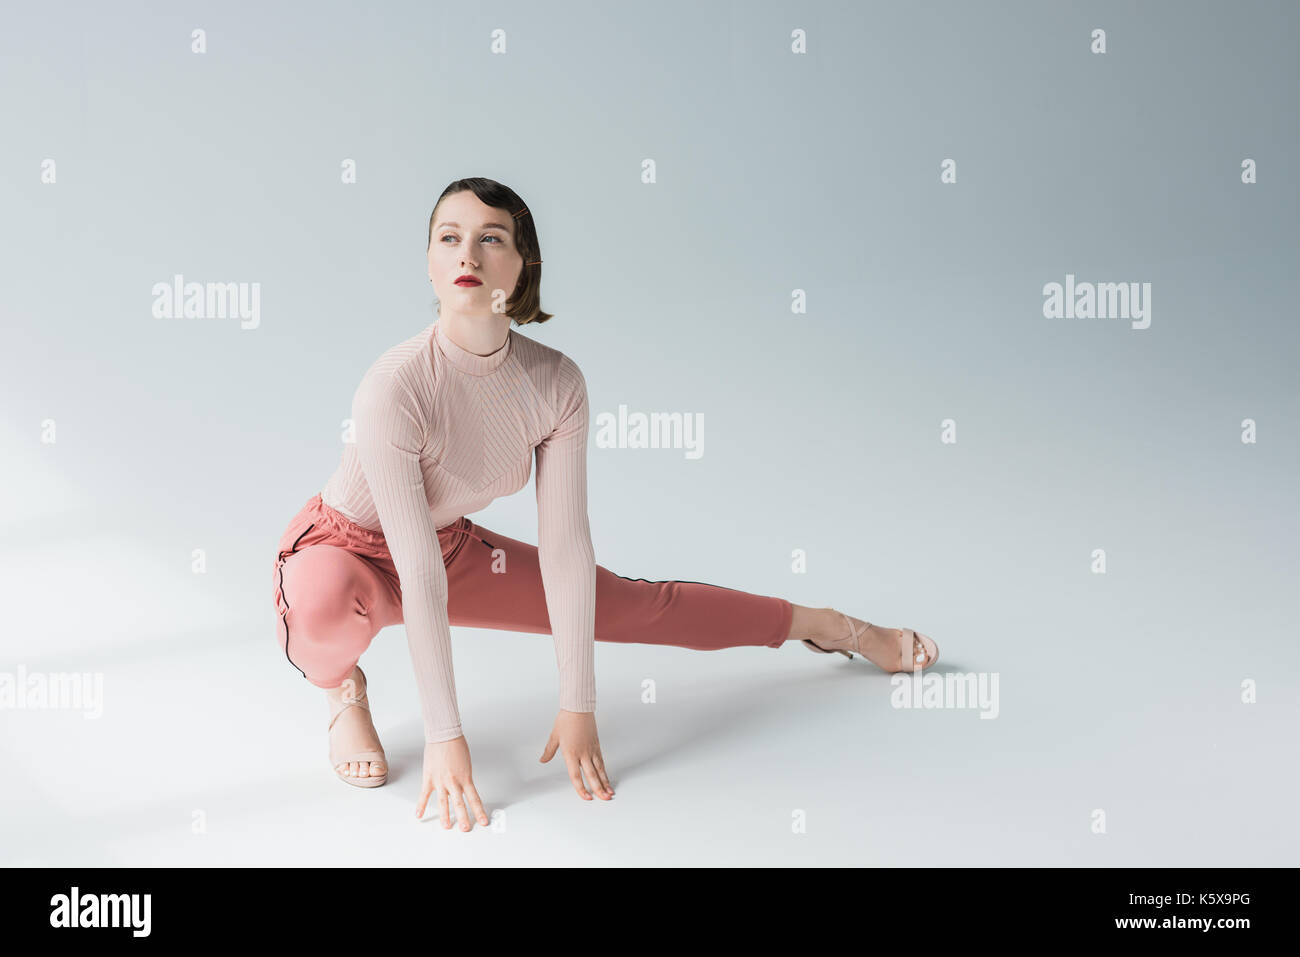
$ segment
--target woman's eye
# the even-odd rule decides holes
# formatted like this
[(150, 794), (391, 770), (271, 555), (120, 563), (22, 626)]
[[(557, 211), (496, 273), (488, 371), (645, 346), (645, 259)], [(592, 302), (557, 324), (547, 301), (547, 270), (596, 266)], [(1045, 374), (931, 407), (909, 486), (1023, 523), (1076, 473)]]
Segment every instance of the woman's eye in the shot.
[[(492, 239), (498, 244), (503, 242), (499, 237), (490, 234), (484, 237), (486, 239)], [(441, 237), (440, 242), (445, 242), (448, 238), (453, 239), (458, 238), (453, 234), (445, 234)]]

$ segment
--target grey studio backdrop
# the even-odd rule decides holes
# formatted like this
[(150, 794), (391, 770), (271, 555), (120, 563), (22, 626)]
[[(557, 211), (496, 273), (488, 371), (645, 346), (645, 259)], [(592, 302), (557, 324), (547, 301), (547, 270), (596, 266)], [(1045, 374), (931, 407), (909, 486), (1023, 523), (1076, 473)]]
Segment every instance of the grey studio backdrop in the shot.
[[(360, 863), (1295, 865), (1297, 518), (1297, 9), (1293, 3), (412, 3), (9, 4), (0, 41), (6, 147), (0, 154), (4, 332), (1, 579), (7, 592), (0, 670), (101, 675), (101, 714), (13, 704), (0, 718), (0, 864), (333, 864), (344, 841)], [(558, 704), (550, 637), (453, 628), (457, 690), (479, 791), (498, 826), (444, 834), (431, 811), (417, 824), (421, 719), (402, 628), (381, 630), (365, 657), (375, 721), (393, 769), (386, 787), (366, 792), (337, 782), (326, 761), (326, 706), (275, 645), (270, 573), (280, 532), (338, 464), (353, 389), (376, 356), (434, 321), (423, 243), (431, 204), (450, 180), (479, 174), (518, 189), (541, 231), (545, 324), (520, 331), (574, 358), (590, 385), (590, 521), (598, 562), (627, 577), (708, 581), (927, 632), (942, 649), (934, 674), (997, 676), (997, 716), (969, 707), (895, 708), (889, 677), (862, 660), (812, 655), (798, 643), (710, 652), (597, 643), (598, 727), (617, 798), (579, 802), (560, 761), (537, 764)], [(594, 419), (620, 409), (703, 417), (703, 451), (599, 447)], [(155, 287), (175, 278), (258, 288), (258, 320), (154, 316)], [(1149, 287), (1149, 320), (1045, 317), (1045, 286), (1068, 281)], [(536, 542), (533, 482), (472, 518), (489, 529)]]

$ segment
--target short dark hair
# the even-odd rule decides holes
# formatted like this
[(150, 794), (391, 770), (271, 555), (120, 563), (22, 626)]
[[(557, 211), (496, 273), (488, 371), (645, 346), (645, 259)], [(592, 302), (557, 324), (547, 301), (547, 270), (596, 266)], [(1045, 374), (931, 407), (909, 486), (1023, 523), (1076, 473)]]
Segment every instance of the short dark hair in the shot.
[(524, 261), (519, 280), (511, 296), (507, 299), (505, 312), (518, 325), (545, 322), (554, 316), (540, 309), (541, 253), (534, 219), (531, 212), (518, 215), (527, 206), (514, 190), (492, 179), (481, 177), (472, 177), (455, 180), (443, 190), (431, 212), (426, 239), (426, 254), (431, 246), (433, 229), (439, 205), (448, 196), (468, 190), (473, 192), (485, 205), (505, 210), (514, 219), (514, 242)]

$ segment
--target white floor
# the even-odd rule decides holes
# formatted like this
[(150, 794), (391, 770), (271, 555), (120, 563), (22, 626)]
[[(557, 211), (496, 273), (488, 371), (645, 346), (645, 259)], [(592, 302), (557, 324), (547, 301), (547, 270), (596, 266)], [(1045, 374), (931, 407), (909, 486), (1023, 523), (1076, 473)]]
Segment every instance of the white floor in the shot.
[[(152, 635), (102, 651), (78, 648), (79, 668), (103, 674), (102, 717), (92, 719), (72, 710), (17, 708), (0, 714), (0, 863), (7, 865), (337, 865), (341, 859), (364, 865), (823, 864), (874, 865), (1295, 865), (1295, 704), (1280, 702), (1282, 678), (1259, 676), (1263, 704), (1238, 704), (1238, 669), (1223, 670), (1213, 636), (1187, 637), (1172, 651), (1173, 635), (1146, 631), (1144, 641), (1127, 641), (1123, 667), (1114, 634), (1085, 655), (1087, 620), (1059, 632), (1040, 632), (1005, 610), (999, 625), (939, 637), (944, 655), (937, 672), (999, 672), (998, 716), (987, 720), (972, 710), (891, 708), (889, 678), (861, 660), (811, 654), (798, 644), (705, 653), (673, 648), (598, 644), (599, 730), (618, 796), (611, 803), (578, 799), (559, 760), (537, 763), (554, 716), (554, 662), (550, 637), (454, 629), (461, 706), (479, 790), (495, 823), (465, 834), (441, 829), (434, 805), (421, 823), (413, 817), (419, 782), (420, 720), (401, 627), (383, 630), (365, 658), (375, 716), (392, 768), (388, 785), (367, 791), (343, 784), (327, 768), (324, 695), (296, 675), (263, 633), (232, 640), (230, 629)], [(67, 649), (21, 659), (28, 672), (61, 670)], [(1093, 833), (1094, 809), (1105, 811), (1105, 833)], [(653, 680), (656, 702), (641, 700), (645, 681)]]
[[(158, 508), (149, 522), (69, 493), (46, 509), (5, 516), (0, 545), (6, 612), (0, 635), (0, 675), (86, 673), (103, 678), (99, 718), (74, 708), (0, 707), (0, 866), (452, 864), (1295, 866), (1300, 860), (1295, 804), (1300, 661), (1292, 597), (1294, 558), (1286, 525), (1246, 527), (1225, 511), (1167, 497), (1158, 511), (1116, 512), (1106, 536), (1128, 560), (1105, 576), (1089, 575), (1070, 527), (1038, 522), (1032, 496), (976, 511), (959, 498), (921, 535), (882, 525), (879, 539), (898, 543), (888, 554), (846, 547), (846, 534), (832, 523), (806, 528), (788, 518), (738, 531), (716, 554), (688, 547), (691, 538), (600, 522), (601, 563), (630, 576), (717, 581), (837, 606), (885, 625), (916, 625), (937, 638), (943, 656), (932, 674), (997, 676), (997, 717), (981, 718), (978, 708), (893, 708), (890, 678), (863, 660), (813, 654), (798, 643), (700, 652), (666, 646), (597, 644), (598, 730), (617, 794), (613, 802), (579, 800), (560, 759), (538, 764), (557, 710), (557, 677), (551, 637), (453, 628), (456, 684), (478, 788), (495, 823), (465, 834), (416, 817), (422, 724), (402, 626), (382, 630), (363, 658), (376, 725), (390, 760), (390, 782), (374, 790), (345, 785), (328, 766), (325, 698), (287, 663), (274, 639), (271, 555), (282, 519), (250, 513), (239, 529), (218, 509)], [(809, 545), (819, 570), (802, 578), (771, 570), (790, 543)], [(527, 502), (519, 516), (503, 508), (482, 524), (525, 536)], [(718, 540), (705, 518), (694, 542)], [(202, 574), (192, 565), (195, 542), (204, 546)], [(1262, 491), (1258, 509), (1276, 508)]]

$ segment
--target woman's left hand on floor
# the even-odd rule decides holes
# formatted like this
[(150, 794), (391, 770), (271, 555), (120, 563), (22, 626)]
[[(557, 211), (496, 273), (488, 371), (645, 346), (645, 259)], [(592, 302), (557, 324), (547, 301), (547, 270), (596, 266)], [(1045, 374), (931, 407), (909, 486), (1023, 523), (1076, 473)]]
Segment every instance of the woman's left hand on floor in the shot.
[(585, 800), (592, 800), (592, 795), (584, 785), (583, 772), (592, 791), (604, 800), (609, 800), (615, 795), (607, 776), (599, 743), (594, 713), (560, 710), (539, 762), (547, 763), (559, 749), (562, 753), (572, 782), (579, 796)]

